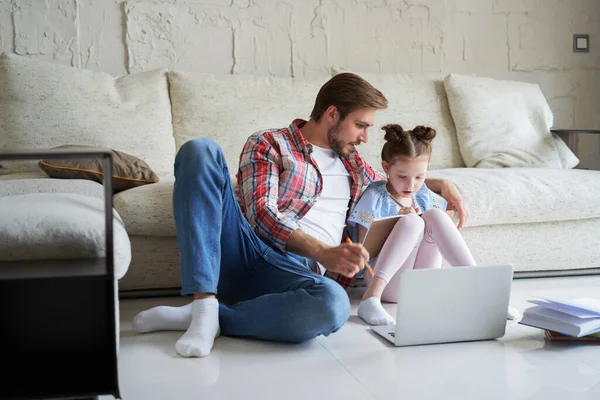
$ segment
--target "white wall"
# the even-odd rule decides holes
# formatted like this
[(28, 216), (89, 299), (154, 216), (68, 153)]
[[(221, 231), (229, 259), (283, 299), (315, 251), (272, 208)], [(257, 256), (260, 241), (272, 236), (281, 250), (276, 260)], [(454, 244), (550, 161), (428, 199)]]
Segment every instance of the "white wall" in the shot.
[[(326, 72), (334, 65), (358, 72), (429, 72), (440, 73), (457, 72), (537, 82), (541, 85), (555, 114), (555, 126), (600, 128), (600, 0), (194, 0), (0, 0), (0, 50), (121, 75), (166, 66), (179, 69), (242, 74), (264, 74), (299, 77)], [(592, 49), (590, 53), (572, 53), (572, 33), (590, 33)]]

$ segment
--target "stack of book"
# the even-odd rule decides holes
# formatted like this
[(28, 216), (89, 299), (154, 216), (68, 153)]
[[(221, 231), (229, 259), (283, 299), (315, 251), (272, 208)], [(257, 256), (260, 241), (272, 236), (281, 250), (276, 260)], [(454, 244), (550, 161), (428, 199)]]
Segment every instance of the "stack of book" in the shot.
[(579, 298), (563, 300), (544, 298), (540, 298), (533, 300), (529, 300), (534, 306), (524, 311), (523, 316), (519, 323), (545, 330), (546, 337), (550, 340), (555, 341), (566, 341), (595, 342), (600, 343), (600, 299), (588, 298)]

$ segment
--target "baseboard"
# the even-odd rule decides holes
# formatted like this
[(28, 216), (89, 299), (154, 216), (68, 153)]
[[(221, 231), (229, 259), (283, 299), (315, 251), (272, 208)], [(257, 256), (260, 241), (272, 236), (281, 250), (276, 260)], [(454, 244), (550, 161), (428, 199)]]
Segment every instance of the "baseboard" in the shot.
[[(565, 270), (549, 271), (520, 271), (514, 272), (514, 279), (547, 278), (558, 277), (569, 277), (593, 275), (600, 275), (600, 268), (594, 268), (590, 269)], [(156, 297), (176, 297), (181, 296), (181, 289), (177, 287), (173, 288), (142, 289), (130, 290), (121, 290), (119, 293), (119, 299), (130, 299)], [(364, 282), (359, 278), (356, 283), (356, 287), (364, 287)]]
[(181, 288), (159, 288), (155, 289), (147, 289), (125, 290), (119, 290), (119, 299), (134, 299), (138, 298), (161, 297), (177, 297), (181, 296)]
[(540, 278), (565, 277), (585, 276), (592, 275), (600, 275), (600, 268), (592, 268), (590, 269), (561, 270), (553, 271), (520, 271), (514, 272), (514, 279)]

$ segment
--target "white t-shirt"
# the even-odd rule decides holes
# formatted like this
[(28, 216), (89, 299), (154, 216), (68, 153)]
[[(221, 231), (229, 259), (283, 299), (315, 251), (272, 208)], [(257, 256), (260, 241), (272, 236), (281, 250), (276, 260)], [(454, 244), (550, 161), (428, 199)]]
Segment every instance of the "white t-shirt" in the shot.
[[(347, 213), (350, 201), (351, 183), (351, 178), (339, 156), (333, 150), (323, 148), (313, 145), (312, 157), (318, 166), (323, 179), (321, 194), (312, 207), (298, 223), (302, 231), (330, 246), (340, 245), (346, 223)], [(325, 272), (324, 268), (319, 264), (322, 274)]]

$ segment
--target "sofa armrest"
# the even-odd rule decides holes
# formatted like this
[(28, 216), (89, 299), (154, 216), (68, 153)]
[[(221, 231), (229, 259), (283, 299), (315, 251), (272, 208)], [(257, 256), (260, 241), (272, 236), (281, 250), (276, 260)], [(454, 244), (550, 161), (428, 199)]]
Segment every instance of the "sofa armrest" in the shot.
[(589, 150), (600, 143), (600, 130), (588, 129), (551, 129), (551, 132), (563, 140), (575, 155), (581, 159), (581, 164), (576, 168), (585, 169), (600, 170), (600, 165), (597, 161), (597, 154), (590, 154)]
[(575, 154), (577, 154), (577, 150), (579, 138), (579, 135), (586, 134), (596, 135), (600, 135), (600, 130), (582, 129), (551, 129), (551, 132), (560, 137)]

